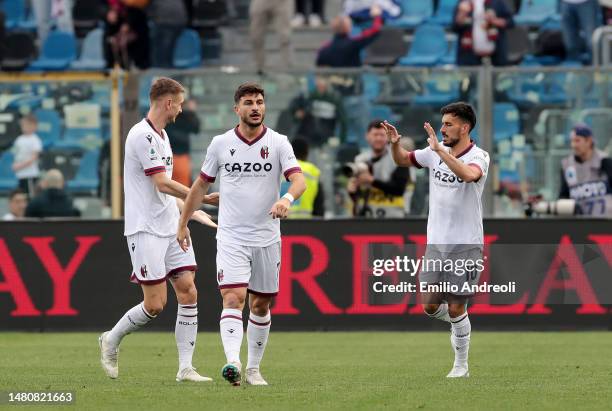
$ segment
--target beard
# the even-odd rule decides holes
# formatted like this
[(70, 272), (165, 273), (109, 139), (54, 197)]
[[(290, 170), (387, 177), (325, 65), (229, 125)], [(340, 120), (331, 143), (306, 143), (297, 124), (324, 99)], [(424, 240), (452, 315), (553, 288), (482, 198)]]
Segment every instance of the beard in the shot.
[(249, 115), (246, 115), (242, 117), (242, 122), (246, 124), (248, 127), (252, 128), (256, 128), (260, 126), (263, 123), (265, 116), (264, 114), (261, 114), (259, 120), (255, 121), (251, 119)]
[(454, 147), (460, 140), (461, 139), (457, 138), (454, 139), (447, 135), (445, 136), (443, 136), (443, 140), (442, 144), (447, 147)]

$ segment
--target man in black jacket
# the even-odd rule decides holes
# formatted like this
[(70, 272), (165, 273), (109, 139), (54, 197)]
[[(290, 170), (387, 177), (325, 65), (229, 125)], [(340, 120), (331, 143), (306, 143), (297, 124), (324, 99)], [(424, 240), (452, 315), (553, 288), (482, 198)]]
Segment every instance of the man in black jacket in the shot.
[(49, 217), (80, 217), (80, 211), (73, 206), (71, 199), (64, 189), (64, 179), (62, 173), (56, 169), (52, 169), (47, 171), (42, 180), (40, 185), (43, 190), (31, 200), (26, 209), (26, 217), (42, 218)]

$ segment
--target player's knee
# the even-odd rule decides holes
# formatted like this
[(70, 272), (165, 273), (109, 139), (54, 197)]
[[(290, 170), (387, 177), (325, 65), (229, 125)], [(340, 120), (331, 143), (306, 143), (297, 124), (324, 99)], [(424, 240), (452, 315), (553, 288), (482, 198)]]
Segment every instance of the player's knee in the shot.
[(460, 316), (464, 314), (465, 310), (465, 304), (449, 304), (448, 311), (449, 311), (449, 315), (451, 318), (455, 318)]
[(159, 298), (155, 298), (157, 299), (152, 299), (149, 301), (145, 301), (144, 305), (146, 312), (152, 316), (156, 316), (162, 312), (166, 304), (166, 300)]
[(244, 298), (235, 293), (228, 293), (223, 296), (223, 307), (225, 308), (238, 309), (242, 309), (244, 306), (244, 302), (245, 302)]
[(438, 309), (439, 308), (439, 304), (423, 304), (423, 309), (425, 313), (429, 315), (433, 315)]
[(254, 314), (262, 317), (267, 315), (269, 311), (270, 301), (267, 301), (259, 300), (254, 302), (251, 306), (250, 311)]
[(185, 288), (186, 289), (181, 290), (178, 296), (179, 299), (182, 304), (193, 304), (197, 303), (197, 290), (196, 286), (192, 282), (192, 284)]

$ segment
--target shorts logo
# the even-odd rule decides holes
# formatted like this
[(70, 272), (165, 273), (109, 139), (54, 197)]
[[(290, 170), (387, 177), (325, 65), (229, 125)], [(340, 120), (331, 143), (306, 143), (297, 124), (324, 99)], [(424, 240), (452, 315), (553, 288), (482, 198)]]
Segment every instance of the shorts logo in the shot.
[(236, 150), (233, 148), (232, 148), (228, 151), (230, 151), (231, 156), (233, 156)]
[(217, 274), (218, 282), (222, 282), (224, 278), (223, 269), (219, 269)]
[(133, 242), (131, 245), (131, 250), (134, 251), (135, 249), (135, 245)]
[(143, 264), (141, 267), (140, 271), (143, 278), (147, 278), (146, 277), (148, 273), (146, 265)]
[(267, 159), (269, 155), (269, 151), (267, 146), (263, 146), (260, 151), (260, 154), (263, 159)]

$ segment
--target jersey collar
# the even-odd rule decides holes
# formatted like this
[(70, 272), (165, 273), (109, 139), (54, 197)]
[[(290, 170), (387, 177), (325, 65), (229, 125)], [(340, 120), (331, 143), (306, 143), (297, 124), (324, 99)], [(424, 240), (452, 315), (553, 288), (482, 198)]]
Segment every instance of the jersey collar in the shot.
[(474, 141), (470, 139), (470, 145), (462, 152), (458, 155), (457, 154), (456, 158), (459, 158), (468, 153), (475, 145)]
[(262, 132), (254, 139), (250, 141), (245, 138), (241, 133), (239, 130), (239, 126), (237, 125), (234, 130), (235, 133), (237, 137), (245, 143), (250, 146), (254, 144), (262, 138), (266, 134), (267, 130), (266, 126), (264, 124)]
[(145, 118), (145, 119), (148, 124), (153, 130), (156, 133), (163, 139), (165, 139), (163, 132), (163, 129), (162, 132), (160, 132), (156, 129), (153, 123), (146, 117)]

